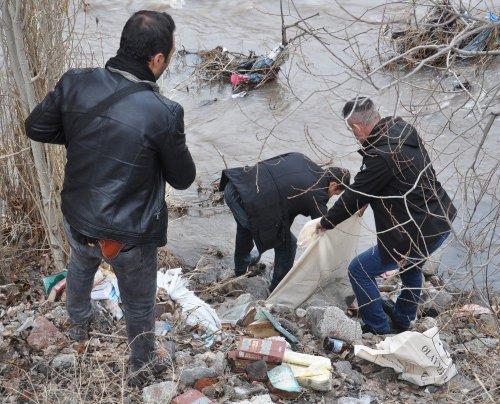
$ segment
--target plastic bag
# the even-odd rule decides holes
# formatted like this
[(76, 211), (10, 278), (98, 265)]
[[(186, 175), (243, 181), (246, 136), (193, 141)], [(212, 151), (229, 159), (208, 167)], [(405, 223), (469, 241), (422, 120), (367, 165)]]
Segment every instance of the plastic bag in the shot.
[(200, 325), (205, 328), (206, 334), (200, 337), (207, 338), (207, 347), (211, 345), (215, 340), (216, 335), (221, 327), (220, 319), (215, 311), (205, 302), (199, 298), (191, 291), (186, 288), (187, 281), (182, 278), (181, 268), (175, 268), (164, 272), (160, 270), (157, 275), (157, 286), (165, 289), (171, 299), (181, 305), (183, 314), (186, 318), (186, 323), (191, 326)]
[(354, 355), (381, 366), (393, 368), (399, 374), (399, 378), (420, 386), (431, 385), (443, 385), (458, 373), (449, 354), (445, 349), (439, 337), (438, 328), (434, 327), (423, 333), (409, 331), (389, 337), (377, 344), (375, 349), (360, 345), (354, 345)]

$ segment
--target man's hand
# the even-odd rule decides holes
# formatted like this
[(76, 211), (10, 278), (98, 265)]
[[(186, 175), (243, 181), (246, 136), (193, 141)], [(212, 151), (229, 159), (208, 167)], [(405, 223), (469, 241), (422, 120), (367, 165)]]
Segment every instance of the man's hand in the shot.
[(315, 228), (316, 234), (319, 234), (328, 230), (329, 229), (324, 228), (319, 221), (316, 225), (316, 230)]

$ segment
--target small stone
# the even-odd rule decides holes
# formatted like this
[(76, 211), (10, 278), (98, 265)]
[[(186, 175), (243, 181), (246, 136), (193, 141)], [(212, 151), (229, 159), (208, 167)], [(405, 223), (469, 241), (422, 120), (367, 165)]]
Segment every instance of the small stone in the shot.
[(499, 329), (499, 324), (500, 324), (498, 320), (494, 314), (481, 314), (479, 317), (479, 321), (484, 332), (490, 335), (499, 335), (500, 330)]
[(281, 304), (273, 304), (270, 309), (271, 314), (275, 315), (279, 317), (293, 317), (294, 313), (293, 309), (285, 305)]
[(72, 367), (76, 364), (76, 358), (74, 354), (61, 354), (63, 353), (59, 354), (52, 360), (51, 365), (54, 369), (64, 369)]
[(268, 379), (267, 372), (268, 371), (267, 364), (264, 360), (260, 360), (260, 361), (251, 362), (245, 369), (248, 376), (252, 381), (257, 381), (264, 382)]
[(48, 320), (42, 316), (35, 319), (33, 329), (27, 339), (28, 345), (33, 349), (38, 350), (42, 350), (47, 348), (50, 346), (55, 346), (59, 348), (69, 342), (64, 335)]
[(345, 375), (349, 374), (352, 370), (352, 366), (350, 362), (348, 361), (339, 361), (332, 364), (337, 372), (338, 373), (342, 373)]
[(304, 318), (307, 314), (307, 311), (301, 308), (297, 308), (295, 312), (296, 316), (300, 318)]
[(228, 362), (225, 353), (219, 350), (216, 354), (211, 366), (213, 369), (219, 376), (224, 375)]
[(437, 327), (437, 321), (435, 318), (429, 317), (422, 317), (422, 318), (415, 322), (414, 329), (415, 331), (420, 332), (424, 332), (431, 328), (436, 327)]
[(142, 392), (143, 394), (143, 404), (155, 404), (159, 403), (168, 402), (177, 394), (177, 384), (172, 381), (166, 381), (159, 383), (155, 384), (145, 387)]

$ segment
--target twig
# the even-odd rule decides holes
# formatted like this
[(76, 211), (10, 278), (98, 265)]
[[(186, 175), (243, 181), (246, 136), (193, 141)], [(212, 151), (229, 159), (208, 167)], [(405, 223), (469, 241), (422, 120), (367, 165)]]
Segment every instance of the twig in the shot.
[(99, 337), (103, 337), (110, 338), (114, 339), (127, 340), (128, 338), (124, 336), (115, 335), (99, 333), (100, 332), (95, 332), (91, 331), (93, 332), (89, 332), (89, 335)]

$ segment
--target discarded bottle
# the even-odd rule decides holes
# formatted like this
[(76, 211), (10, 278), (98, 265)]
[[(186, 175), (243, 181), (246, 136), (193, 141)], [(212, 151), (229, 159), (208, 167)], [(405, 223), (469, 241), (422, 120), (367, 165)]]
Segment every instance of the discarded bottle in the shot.
[(349, 349), (350, 349), (350, 344), (345, 341), (337, 339), (330, 337), (326, 336), (323, 342), (323, 347), (326, 353), (327, 352), (332, 352), (338, 354), (340, 354)]
[(231, 76), (231, 84), (236, 87), (243, 84), (248, 83), (257, 84), (261, 82), (263, 78), (261, 74), (255, 73), (242, 74), (234, 72), (233, 72)]
[(284, 45), (280, 44), (272, 50), (267, 56), (261, 57), (256, 60), (252, 66), (252, 70), (258, 70), (267, 68), (271, 66), (274, 62), (280, 53), (284, 50)]

